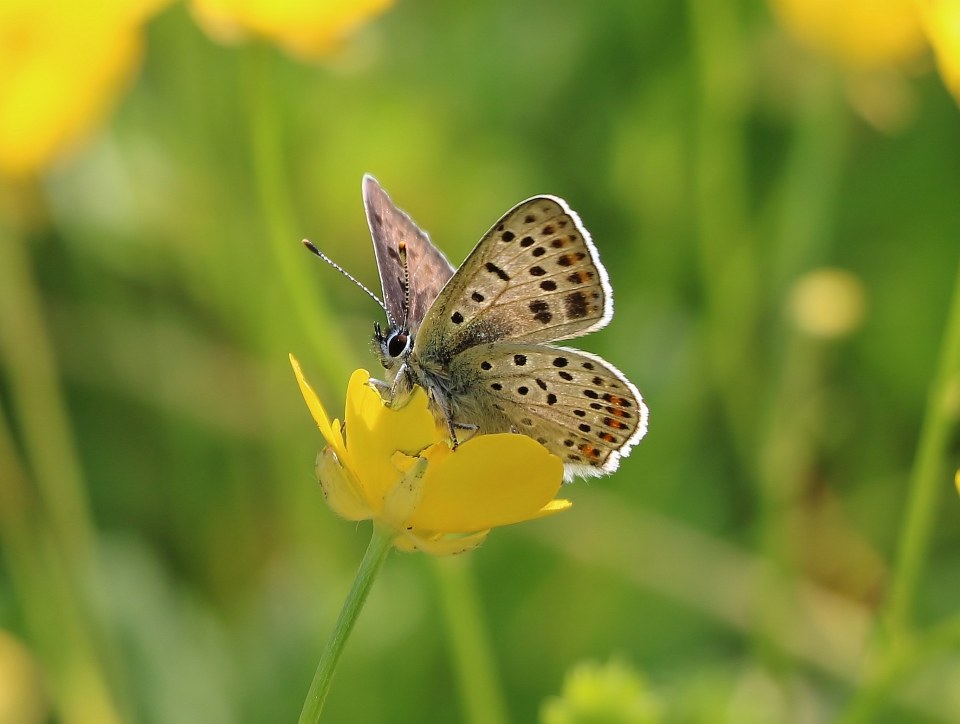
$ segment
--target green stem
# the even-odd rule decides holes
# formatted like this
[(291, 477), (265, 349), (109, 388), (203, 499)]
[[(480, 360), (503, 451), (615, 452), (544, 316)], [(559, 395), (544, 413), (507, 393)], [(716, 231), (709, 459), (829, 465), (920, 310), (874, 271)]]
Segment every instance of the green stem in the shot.
[(915, 640), (900, 642), (893, 655), (889, 655), (873, 670), (868, 689), (868, 695), (856, 699), (844, 718), (845, 722), (870, 722), (876, 719), (875, 713), (877, 706), (900, 682), (917, 673), (918, 669), (932, 659), (957, 650), (960, 645), (960, 615), (954, 615), (931, 628)]
[(695, 214), (702, 282), (706, 302), (704, 338), (708, 368), (736, 449), (744, 465), (752, 460), (754, 445), (753, 412), (756, 408), (757, 355), (751, 354), (755, 346), (758, 282), (757, 255), (748, 229), (748, 190), (745, 145), (745, 68), (739, 4), (701, 0), (688, 0), (696, 67), (699, 109), (696, 129)]
[(286, 181), (289, 172), (283, 152), (283, 131), (279, 110), (281, 99), (273, 91), (277, 79), (274, 74), (272, 49), (267, 46), (254, 46), (245, 74), (247, 101), (257, 196), (265, 222), (269, 245), (286, 299), (303, 335), (310, 341), (315, 358), (321, 366), (323, 375), (329, 379), (339, 379), (345, 370), (352, 369), (349, 346), (343, 337), (326, 300), (315, 293), (318, 283), (309, 277), (316, 269), (315, 261), (298, 243), (306, 234), (297, 219), (290, 188)]
[[(789, 588), (790, 515), (807, 506), (820, 439), (814, 431), (824, 429), (824, 408), (817, 393), (829, 378), (829, 345), (789, 326), (787, 333), (779, 336), (783, 341), (782, 359), (771, 377), (766, 394), (769, 407), (759, 427), (757, 468), (756, 472), (761, 513), (759, 517), (761, 548), (770, 564), (762, 591), (763, 598), (758, 628), (764, 642), (776, 640), (776, 631), (790, 626), (786, 594)], [(776, 245), (766, 293), (779, 297), (804, 270), (824, 264), (833, 226), (832, 202), (843, 157), (843, 111), (832, 72), (824, 67), (808, 75), (798, 102), (790, 153), (775, 201)], [(772, 659), (777, 648), (765, 646)]]
[[(104, 595), (96, 552), (96, 534), (52, 342), (24, 234), (0, 219), (0, 362), (5, 363), (10, 383), (10, 427), (6, 423), (7, 412), (0, 408), (0, 506), (6, 508), (0, 518), (0, 538), (32, 636), (58, 680), (57, 703), (63, 713), (79, 710), (95, 701), (99, 721), (122, 721), (124, 683), (116, 645), (98, 606)], [(18, 424), (24, 449), (23, 464), (14, 442), (14, 421)], [(82, 678), (83, 686), (72, 685)]]
[(465, 711), (465, 721), (471, 724), (502, 724), (508, 721), (505, 704), (494, 664), (494, 658), (485, 629), (469, 559), (464, 557), (436, 559), (434, 565), (445, 623)]
[(902, 529), (887, 611), (886, 624), (891, 636), (901, 636), (910, 627), (917, 590), (922, 573), (935, 519), (938, 496), (944, 484), (949, 485), (951, 481), (944, 473), (947, 445), (960, 417), (960, 267), (958, 267), (952, 302), (936, 377), (931, 388), (921, 429), (917, 455), (911, 475), (909, 497), (904, 525)]
[(42, 501), (43, 509), (61, 552), (75, 574), (86, 573), (93, 557), (95, 536), (82, 474), (61, 386), (52, 342), (49, 335), (25, 240), (18, 231), (0, 226), (0, 350), (6, 363), (12, 390), (11, 407), (19, 423), (28, 460)]
[(299, 719), (299, 724), (313, 724), (319, 720), (327, 696), (329, 692), (335, 670), (343, 651), (346, 642), (355, 624), (376, 577), (385, 560), (395, 538), (395, 532), (374, 523), (373, 534), (352, 586), (338, 618), (336, 625), (327, 642), (303, 706)]
[(777, 295), (790, 285), (798, 275), (830, 258), (835, 222), (834, 206), (838, 196), (837, 189), (846, 157), (848, 115), (834, 68), (827, 63), (812, 66), (804, 79), (798, 95), (791, 147), (782, 178), (780, 191), (772, 196), (777, 206), (774, 257), (768, 287)]
[(881, 620), (885, 627), (876, 657), (866, 676), (866, 681), (852, 701), (844, 718), (847, 723), (871, 721), (896, 675), (915, 649), (912, 641), (915, 600), (925, 564), (936, 517), (938, 499), (943, 486), (952, 486), (951, 476), (946, 474), (946, 453), (960, 416), (960, 268), (959, 266), (938, 369), (930, 391), (909, 486), (909, 495), (889, 594)]

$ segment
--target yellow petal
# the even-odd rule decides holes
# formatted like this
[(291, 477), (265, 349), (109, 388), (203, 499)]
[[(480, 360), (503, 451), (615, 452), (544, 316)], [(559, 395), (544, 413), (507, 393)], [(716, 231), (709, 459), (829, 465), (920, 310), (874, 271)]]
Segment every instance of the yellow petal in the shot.
[(924, 40), (920, 20), (913, 0), (795, 0), (770, 0), (782, 23), (800, 42), (855, 68), (867, 69), (893, 66), (910, 62), (924, 50)]
[(332, 446), (328, 447), (318, 455), (316, 463), (316, 474), (324, 494), (325, 499), (330, 508), (342, 518), (355, 521), (373, 518), (373, 512), (363, 497), (363, 491), (351, 472), (341, 462)]
[(444, 533), (477, 531), (518, 522), (555, 512), (551, 509), (544, 510), (556, 496), (562, 481), (563, 463), (530, 437), (507, 433), (480, 436), (467, 442), (451, 453), (435, 456), (433, 448), (425, 454), (431, 459), (423, 480), (423, 499), (409, 522), (414, 528)]
[(572, 507), (573, 503), (571, 501), (563, 499), (556, 499), (551, 501), (540, 510), (532, 519), (547, 517), (564, 511)]
[(940, 72), (946, 84), (956, 98), (960, 101), (960, 0), (921, 0), (920, 5), (923, 12), (925, 25), (931, 44), (935, 51)]
[(387, 527), (395, 531), (407, 529), (409, 519), (414, 511), (421, 502), (423, 490), (422, 482), (428, 463), (427, 458), (414, 458), (415, 464), (399, 477), (399, 479), (387, 493), (384, 499), (380, 520)]
[(327, 443), (334, 448), (341, 462), (345, 463), (347, 459), (345, 447), (339, 426), (335, 424), (331, 425), (327, 414), (316, 393), (304, 377), (298, 360), (290, 353), (289, 359), (294, 371), (301, 393), (311, 414)]
[(0, 3), (0, 110), (0, 172), (13, 176), (36, 174), (76, 147), (107, 117), (139, 67), (142, 53), (142, 34), (138, 26), (129, 22), (128, 13), (111, 4), (97, 11), (68, 3), (32, 3), (17, 1)]
[(193, 0), (190, 6), (198, 23), (215, 39), (226, 42), (234, 41), (249, 33), (270, 39), (304, 58), (319, 59), (335, 51), (344, 38), (365, 22), (392, 5), (392, 0), (325, 0), (321, 3), (314, 0)]
[(394, 454), (398, 451), (410, 456), (415, 456), (437, 441), (438, 434), (433, 416), (428, 410), (425, 394), (418, 387), (407, 405), (399, 410), (387, 408), (376, 391), (369, 386), (369, 374), (364, 370), (356, 370), (348, 383), (345, 420), (345, 436), (351, 467), (367, 491), (368, 499), (376, 508), (401, 477), (401, 471), (393, 464)]
[(452, 536), (437, 534), (425, 535), (421, 536), (415, 532), (410, 532), (397, 538), (394, 544), (397, 549), (406, 552), (418, 551), (438, 556), (454, 555), (467, 552), (476, 548), (484, 542), (490, 531), (486, 530), (464, 536)]

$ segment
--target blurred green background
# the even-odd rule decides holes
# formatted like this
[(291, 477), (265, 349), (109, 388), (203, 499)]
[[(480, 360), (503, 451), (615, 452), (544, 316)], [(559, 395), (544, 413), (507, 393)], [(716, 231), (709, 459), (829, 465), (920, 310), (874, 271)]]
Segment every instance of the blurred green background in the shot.
[[(640, 672), (668, 722), (831, 721), (861, 715), (872, 721), (950, 721), (960, 710), (960, 503), (951, 484), (960, 453), (955, 433), (939, 460), (932, 519), (920, 526), (922, 574), (906, 584), (905, 640), (932, 630), (914, 656), (884, 667), (884, 628), (874, 628), (892, 587), (922, 421), (944, 343), (960, 248), (960, 114), (926, 57), (896, 69), (852, 71), (797, 46), (762, 2), (535, 2), (402, 2), (365, 26), (323, 64), (303, 63), (268, 44), (222, 46), (205, 36), (182, 4), (167, 8), (148, 24), (143, 69), (109, 121), (79, 153), (45, 173), (20, 206), (5, 205), (0, 378), (3, 555), (0, 565), (0, 671), (18, 695), (41, 704), (21, 721), (276, 722), (294, 720), (367, 540), (370, 525), (341, 522), (326, 508), (312, 469), (320, 439), (297, 390), (286, 356), (295, 353), (332, 414), (339, 414), (349, 372), (374, 365), (368, 338), (381, 313), (364, 295), (301, 248), (305, 236), (374, 289), (378, 282), (360, 197), (360, 176), (371, 171), (456, 264), (506, 208), (536, 193), (558, 194), (580, 213), (611, 276), (617, 311), (609, 327), (575, 344), (617, 364), (641, 389), (651, 409), (650, 433), (612, 477), (565, 487), (575, 507), (560, 516), (495, 531), (481, 549), (458, 560), (392, 555), (346, 650), (324, 715), (327, 722), (467, 722), (443, 591), (450, 568), (473, 581), (509, 719), (531, 722), (579, 661), (621, 659)], [(102, 672), (114, 713), (98, 709), (94, 671)], [(864, 706), (863, 681), (882, 693)]]

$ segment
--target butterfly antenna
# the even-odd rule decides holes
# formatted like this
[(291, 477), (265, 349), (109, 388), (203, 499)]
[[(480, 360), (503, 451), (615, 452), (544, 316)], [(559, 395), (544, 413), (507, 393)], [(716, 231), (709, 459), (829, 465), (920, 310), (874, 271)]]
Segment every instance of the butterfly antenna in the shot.
[(406, 242), (400, 241), (398, 245), (398, 250), (401, 262), (404, 272), (403, 289), (404, 287), (403, 321), (401, 325), (401, 329), (407, 329), (410, 304), (410, 294), (409, 273), (407, 251)]
[(309, 240), (303, 239), (302, 244), (312, 253), (331, 266), (361, 289), (383, 309), (392, 326), (395, 322), (383, 301), (367, 287), (339, 265), (328, 257), (322, 252)]

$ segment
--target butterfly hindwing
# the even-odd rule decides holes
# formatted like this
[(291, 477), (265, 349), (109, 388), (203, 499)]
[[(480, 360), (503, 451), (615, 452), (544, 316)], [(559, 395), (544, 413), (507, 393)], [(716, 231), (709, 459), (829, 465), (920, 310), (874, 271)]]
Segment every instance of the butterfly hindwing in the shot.
[(579, 336), (606, 325), (612, 315), (612, 297), (606, 273), (599, 261), (589, 235), (577, 216), (561, 199), (550, 196), (538, 196), (523, 202), (508, 212), (480, 241), (434, 303), (423, 326), (423, 344), (459, 349), (495, 339), (532, 343), (555, 341)]
[[(366, 175), (363, 180), (363, 198), (368, 222), (373, 240), (378, 269), (383, 290), (385, 304), (392, 321), (402, 325), (405, 319), (411, 332), (416, 331), (441, 289), (454, 273), (454, 269), (443, 255), (431, 242), (428, 235), (416, 225), (408, 215), (396, 207), (390, 198), (374, 177)], [(401, 241), (406, 247), (409, 288), (409, 308), (405, 310), (404, 270), (399, 250)]]
[(501, 414), (514, 430), (534, 438), (563, 460), (569, 476), (607, 473), (616, 469), (619, 461), (646, 432), (647, 409), (639, 392), (625, 376), (603, 359), (580, 351), (546, 345), (499, 343), (476, 346), (458, 355), (451, 365), (451, 371), (457, 378), (473, 380), (478, 405), (471, 413), (494, 422)]

